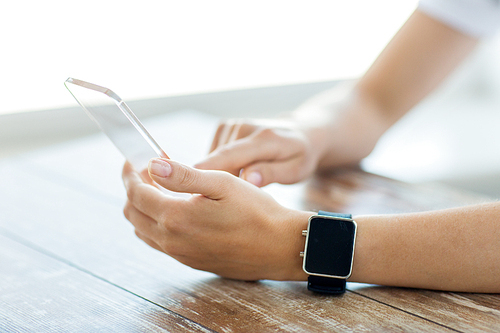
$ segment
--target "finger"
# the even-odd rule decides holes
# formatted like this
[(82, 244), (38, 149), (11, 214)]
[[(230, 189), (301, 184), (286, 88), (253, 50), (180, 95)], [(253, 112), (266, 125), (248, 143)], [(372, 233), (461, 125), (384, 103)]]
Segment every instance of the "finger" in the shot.
[(141, 232), (141, 234), (145, 235), (149, 238), (154, 239), (157, 234), (158, 236), (158, 225), (157, 221), (148, 216), (136, 209), (130, 201), (127, 202), (124, 209), (124, 214), (126, 218), (130, 221), (137, 231)]
[(275, 182), (283, 184), (293, 184), (305, 178), (308, 169), (304, 169), (303, 163), (300, 158), (293, 158), (284, 161), (262, 162), (256, 163), (242, 170), (240, 177), (253, 184), (258, 187), (262, 187)]
[(139, 211), (157, 221), (163, 221), (164, 216), (168, 213), (169, 207), (182, 204), (186, 200), (179, 198), (175, 198), (164, 195), (158, 188), (143, 182), (139, 174), (138, 174), (127, 161), (124, 166), (122, 176), (127, 193), (127, 196), (131, 204)]
[(233, 131), (233, 129), (235, 125), (235, 121), (230, 119), (224, 127), (219, 138), (218, 143), (218, 147), (222, 146), (228, 143), (229, 141), (229, 139)]
[(241, 123), (236, 132), (233, 138), (235, 140), (241, 139), (250, 135), (255, 132), (256, 132), (259, 127), (258, 125), (254, 124), (250, 121), (245, 119), (245, 123)]
[(250, 136), (236, 141), (226, 146), (216, 150), (212, 153), (204, 160), (196, 164), (196, 168), (208, 170), (224, 170), (238, 177), (241, 169), (245, 168), (250, 165), (263, 161), (272, 161), (286, 158), (288, 154), (292, 155), (293, 153), (290, 149), (289, 145), (283, 145), (279, 140), (266, 140), (261, 138), (261, 136)]
[(244, 124), (242, 121), (233, 122), (235, 123), (229, 122), (220, 124), (215, 134), (210, 148), (209, 153), (211, 153), (219, 147), (227, 144), (250, 135), (256, 130), (257, 126), (246, 120)]
[(139, 172), (140, 176), (143, 181), (144, 182), (150, 185), (154, 185), (154, 183), (150, 176), (149, 175), (148, 168), (146, 167), (141, 171)]
[(146, 244), (155, 249), (161, 252), (164, 252), (158, 244), (151, 239), (146, 236), (136, 229), (135, 232), (136, 236), (146, 243)]
[(216, 149), (218, 147), (219, 139), (226, 125), (225, 123), (221, 123), (218, 127), (213, 139), (209, 152), (210, 153)]
[(199, 170), (192, 168), (171, 160), (156, 158), (149, 161), (149, 172), (152, 179), (160, 185), (169, 190), (177, 192), (188, 193), (196, 193), (201, 194), (208, 198), (216, 200), (223, 198), (229, 185), (229, 174), (221, 172)]
[(225, 143), (227, 144), (237, 140), (240, 138), (240, 134), (242, 126), (242, 124), (241, 123), (237, 123), (235, 124), (234, 124), (231, 130), (231, 132), (227, 142)]

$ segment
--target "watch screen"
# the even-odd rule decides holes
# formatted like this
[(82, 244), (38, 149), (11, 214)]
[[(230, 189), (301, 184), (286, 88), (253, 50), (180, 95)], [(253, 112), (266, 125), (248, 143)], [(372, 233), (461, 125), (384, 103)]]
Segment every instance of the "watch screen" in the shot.
[(304, 267), (306, 271), (312, 274), (318, 274), (342, 277), (346, 277), (350, 274), (354, 247), (354, 241), (356, 229), (356, 224), (351, 221), (346, 221), (317, 217), (311, 219), (308, 232), (308, 238), (306, 250), (306, 259)]

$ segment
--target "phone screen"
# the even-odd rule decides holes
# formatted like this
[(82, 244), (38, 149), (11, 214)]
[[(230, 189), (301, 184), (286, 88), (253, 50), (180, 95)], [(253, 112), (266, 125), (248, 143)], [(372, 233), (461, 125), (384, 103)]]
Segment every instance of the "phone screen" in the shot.
[(139, 120), (122, 99), (115, 93), (109, 89), (84, 81), (72, 78), (68, 78), (65, 82), (65, 86), (89, 116), (109, 138), (136, 170), (140, 171), (147, 167), (148, 162), (151, 158), (158, 157), (169, 158), (163, 150), (148, 132)]

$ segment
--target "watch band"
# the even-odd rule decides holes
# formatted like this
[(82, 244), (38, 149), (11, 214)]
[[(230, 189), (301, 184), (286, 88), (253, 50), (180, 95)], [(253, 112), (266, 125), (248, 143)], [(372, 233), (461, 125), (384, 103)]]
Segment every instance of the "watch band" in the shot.
[[(308, 280), (308, 290), (315, 292), (324, 293), (337, 294), (341, 294), (345, 293), (346, 287), (346, 280), (344, 279), (332, 278), (326, 277), (309, 275)], [(326, 216), (344, 218), (352, 219), (352, 214), (345, 214), (322, 211), (318, 211), (318, 215), (322, 216)]]
[(308, 278), (308, 284), (307, 286), (308, 290), (315, 292), (322, 293), (337, 294), (341, 294), (345, 293), (346, 287), (346, 279), (329, 278), (320, 276), (316, 276), (310, 275)]
[(318, 213), (318, 215), (325, 216), (337, 217), (341, 218), (345, 218), (352, 219), (352, 215), (353, 214), (332, 213), (334, 212), (321, 211), (321, 209)]

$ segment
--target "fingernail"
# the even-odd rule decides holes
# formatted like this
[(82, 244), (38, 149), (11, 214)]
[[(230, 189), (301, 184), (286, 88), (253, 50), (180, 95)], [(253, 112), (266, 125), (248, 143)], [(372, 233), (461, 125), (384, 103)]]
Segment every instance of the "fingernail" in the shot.
[(254, 171), (247, 175), (245, 179), (249, 182), (256, 186), (260, 186), (262, 182), (262, 175), (258, 172)]
[(172, 172), (172, 168), (170, 164), (163, 160), (159, 159), (151, 159), (149, 163), (149, 169), (150, 173), (156, 176), (164, 178), (169, 176)]

